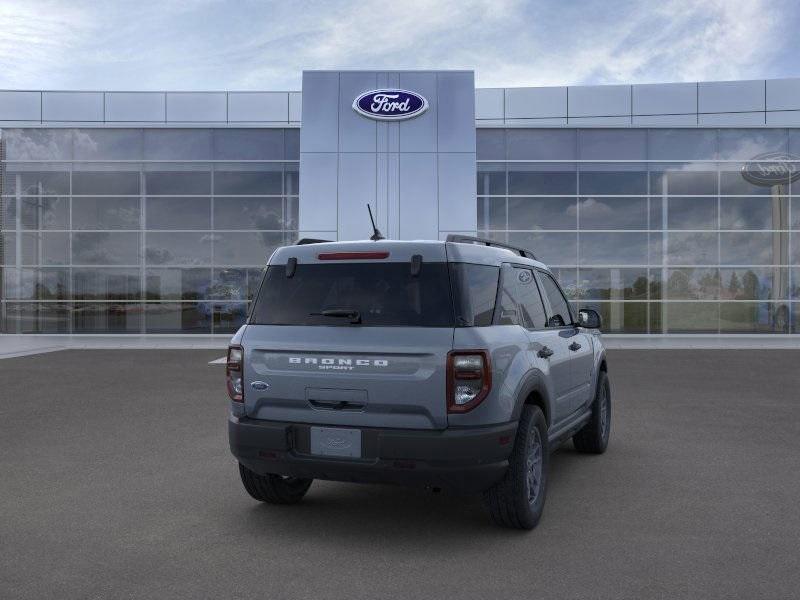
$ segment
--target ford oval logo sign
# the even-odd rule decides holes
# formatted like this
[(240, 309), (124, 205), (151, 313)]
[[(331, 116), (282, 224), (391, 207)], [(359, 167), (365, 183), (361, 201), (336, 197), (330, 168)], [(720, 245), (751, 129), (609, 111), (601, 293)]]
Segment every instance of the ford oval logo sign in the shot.
[(420, 115), (428, 109), (428, 101), (422, 96), (410, 91), (398, 89), (381, 89), (366, 92), (358, 96), (354, 101), (352, 106), (355, 111), (366, 117), (379, 120), (399, 120), (408, 119)]
[(790, 183), (800, 179), (800, 157), (780, 152), (774, 152), (757, 155), (742, 167), (742, 175), (744, 179), (753, 184), (761, 186), (770, 186)]

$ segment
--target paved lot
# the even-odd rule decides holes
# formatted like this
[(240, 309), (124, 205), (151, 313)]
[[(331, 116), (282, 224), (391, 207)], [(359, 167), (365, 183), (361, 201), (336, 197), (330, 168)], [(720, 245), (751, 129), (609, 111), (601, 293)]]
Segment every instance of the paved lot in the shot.
[(0, 361), (0, 598), (460, 598), (790, 598), (800, 594), (800, 510), (800, 351), (611, 351), (610, 365), (615, 397), (615, 420), (610, 449), (603, 457), (581, 456), (567, 446), (556, 453), (545, 516), (537, 530), (528, 534), (494, 528), (476, 500), (391, 487), (316, 482), (302, 505), (284, 508), (259, 505), (245, 495), (227, 448), (222, 367), (206, 365), (219, 351), (85, 351), (61, 352)]

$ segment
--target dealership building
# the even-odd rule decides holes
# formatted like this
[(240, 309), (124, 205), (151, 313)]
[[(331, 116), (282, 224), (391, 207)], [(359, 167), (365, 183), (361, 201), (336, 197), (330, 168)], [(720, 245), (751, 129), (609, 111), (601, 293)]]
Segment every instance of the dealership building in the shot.
[[(226, 92), (0, 91), (0, 334), (230, 334), (243, 322), (266, 260), (275, 247), (306, 237), (345, 240), (368, 238), (372, 231), (365, 205), (370, 203), (382, 233), (393, 239), (444, 239), (449, 233), (476, 235), (524, 247), (551, 266), (574, 305), (598, 309), (608, 333), (655, 335), (686, 334), (800, 334), (800, 79), (595, 86), (475, 89), (473, 71), (305, 71), (301, 91)], [(397, 100), (386, 115), (376, 94)]]

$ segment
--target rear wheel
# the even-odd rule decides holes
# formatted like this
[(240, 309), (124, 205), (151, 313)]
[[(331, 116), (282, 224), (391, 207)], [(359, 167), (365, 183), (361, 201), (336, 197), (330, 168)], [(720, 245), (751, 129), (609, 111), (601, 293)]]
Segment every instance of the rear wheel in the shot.
[(592, 406), (592, 414), (590, 419), (582, 429), (572, 437), (576, 449), (581, 452), (599, 454), (605, 452), (609, 439), (611, 423), (611, 400), (609, 380), (605, 372), (601, 371), (598, 378), (596, 394)]
[(282, 476), (272, 474), (260, 475), (239, 464), (240, 476), (245, 489), (251, 497), (260, 501), (273, 504), (294, 504), (300, 501), (308, 490), (313, 480)]
[(509, 468), (502, 480), (484, 493), (484, 501), (493, 520), (501, 526), (522, 529), (532, 529), (537, 525), (542, 515), (545, 501), (549, 458), (546, 420), (539, 407), (527, 405), (523, 409), (512, 453), (509, 459)]

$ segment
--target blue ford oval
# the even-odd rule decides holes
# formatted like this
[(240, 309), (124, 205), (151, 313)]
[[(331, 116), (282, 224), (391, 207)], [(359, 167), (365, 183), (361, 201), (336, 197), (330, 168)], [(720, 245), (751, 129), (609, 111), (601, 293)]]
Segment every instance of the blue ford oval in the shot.
[(428, 101), (422, 96), (410, 91), (398, 89), (381, 89), (366, 92), (358, 96), (353, 103), (353, 109), (365, 117), (381, 120), (401, 120), (411, 118), (421, 114), (428, 108)]

